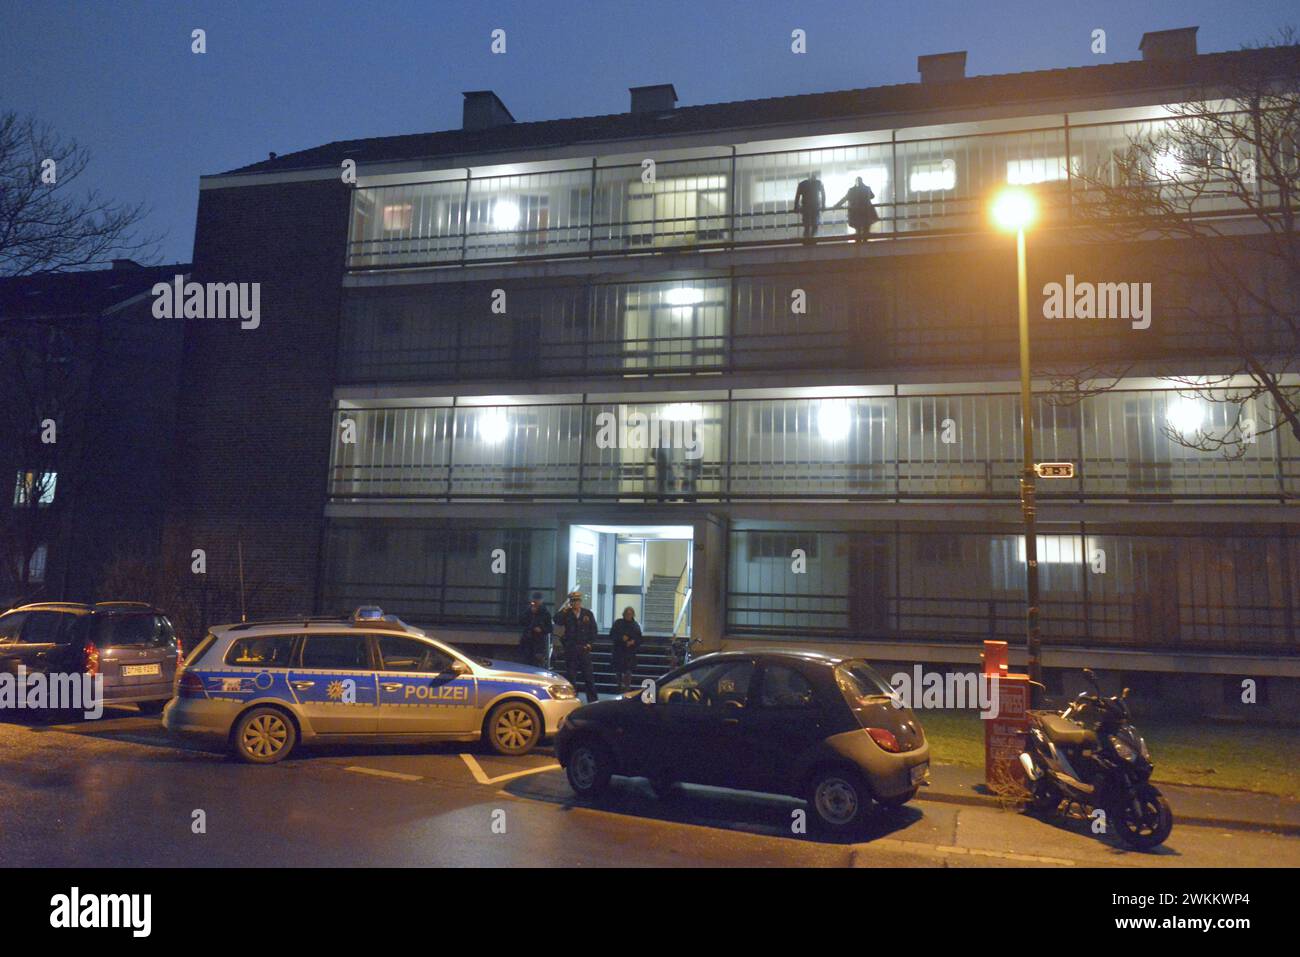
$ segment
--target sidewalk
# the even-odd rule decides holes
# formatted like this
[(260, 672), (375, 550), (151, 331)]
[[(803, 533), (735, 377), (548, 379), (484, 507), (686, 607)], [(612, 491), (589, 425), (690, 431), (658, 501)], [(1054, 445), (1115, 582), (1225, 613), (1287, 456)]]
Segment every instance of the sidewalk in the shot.
[[(1300, 801), (1276, 796), (1214, 788), (1164, 784), (1157, 782), (1157, 786), (1169, 802), (1176, 824), (1202, 825), (1240, 830), (1265, 831), (1300, 836)], [(931, 786), (921, 788), (917, 799), (959, 804), (998, 807), (1005, 803), (985, 787), (982, 768), (947, 764), (931, 765)]]

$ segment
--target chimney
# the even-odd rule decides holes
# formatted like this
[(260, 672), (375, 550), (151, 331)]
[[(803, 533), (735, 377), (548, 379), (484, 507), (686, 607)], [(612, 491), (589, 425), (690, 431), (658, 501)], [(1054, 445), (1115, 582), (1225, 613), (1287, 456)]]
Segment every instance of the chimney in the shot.
[(1195, 57), (1197, 53), (1196, 33), (1199, 27), (1194, 26), (1144, 33), (1139, 46), (1144, 61), (1185, 59)]
[(494, 92), (487, 91), (463, 91), (463, 121), (462, 128), (467, 131), (477, 131), (505, 125), (515, 122), (514, 117)]
[(634, 114), (641, 113), (659, 113), (673, 111), (678, 98), (674, 86), (670, 84), (659, 84), (629, 88), (631, 100), (630, 107), (630, 112)]
[(965, 78), (966, 50), (946, 53), (918, 56), (917, 65), (923, 83), (940, 83), (958, 81)]
[(143, 268), (140, 264), (132, 259), (126, 258), (111, 259), (111, 267), (113, 271), (134, 270), (138, 270)]

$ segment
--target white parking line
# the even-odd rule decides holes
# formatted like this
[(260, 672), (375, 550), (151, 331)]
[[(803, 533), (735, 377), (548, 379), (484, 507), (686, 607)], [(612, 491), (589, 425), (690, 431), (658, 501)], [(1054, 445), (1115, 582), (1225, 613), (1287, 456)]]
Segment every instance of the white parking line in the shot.
[(420, 781), (424, 779), (423, 776), (357, 766), (346, 766), (344, 770), (381, 777), (407, 781)]
[(492, 777), (488, 777), (478, 762), (472, 755), (462, 752), (461, 756), (469, 768), (476, 782), (483, 785), (489, 785), (528, 775), (560, 768), (559, 764), (555, 763)]

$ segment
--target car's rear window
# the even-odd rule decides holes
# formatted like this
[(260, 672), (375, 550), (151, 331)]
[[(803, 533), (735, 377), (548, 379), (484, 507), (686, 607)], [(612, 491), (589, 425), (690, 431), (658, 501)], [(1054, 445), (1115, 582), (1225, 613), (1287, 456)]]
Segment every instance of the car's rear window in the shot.
[(838, 684), (845, 693), (861, 698), (866, 697), (893, 696), (893, 690), (880, 674), (865, 661), (857, 660), (848, 660), (836, 667), (835, 672)]
[(97, 616), (95, 627), (95, 644), (103, 648), (126, 647), (164, 647), (173, 640), (173, 631), (169, 620), (161, 615), (147, 614), (111, 614)]
[(295, 636), (291, 634), (276, 635), (251, 636), (240, 638), (232, 643), (225, 657), (225, 664), (240, 667), (289, 667)]

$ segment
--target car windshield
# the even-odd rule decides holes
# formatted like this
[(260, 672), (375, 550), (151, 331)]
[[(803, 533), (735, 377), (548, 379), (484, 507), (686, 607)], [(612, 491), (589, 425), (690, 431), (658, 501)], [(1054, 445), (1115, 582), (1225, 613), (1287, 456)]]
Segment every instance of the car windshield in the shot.
[(878, 672), (863, 660), (851, 660), (841, 663), (835, 670), (837, 681), (844, 692), (858, 698), (893, 696), (893, 690)]

